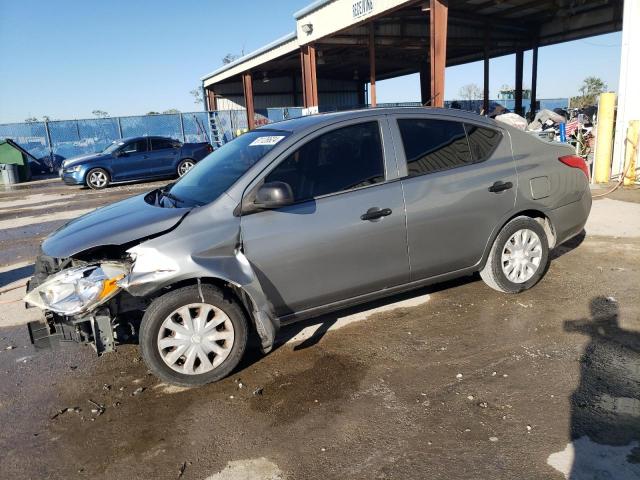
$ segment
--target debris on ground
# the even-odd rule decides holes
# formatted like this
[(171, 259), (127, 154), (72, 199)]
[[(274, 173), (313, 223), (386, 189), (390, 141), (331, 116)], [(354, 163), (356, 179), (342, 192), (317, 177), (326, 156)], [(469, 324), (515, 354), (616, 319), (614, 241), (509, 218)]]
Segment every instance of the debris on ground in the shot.
[(68, 413), (80, 413), (81, 411), (82, 410), (78, 407), (68, 407), (66, 408), (58, 410), (53, 416), (50, 417), (51, 421), (61, 415)]
[(88, 398), (88, 402), (92, 404), (95, 408), (94, 408), (90, 411), (98, 416), (102, 415), (105, 411), (106, 410), (105, 406), (94, 401)]
[(108, 391), (112, 390), (111, 389), (111, 385), (105, 383), (104, 385), (103, 383), (103, 390)]
[(463, 375), (464, 374), (458, 373), (456, 376), (457, 379), (462, 379)]
[[(131, 396), (136, 396), (144, 392), (147, 389), (144, 387), (139, 387), (131, 393)], [(121, 387), (121, 389), (122, 391), (124, 387)]]
[(488, 439), (492, 442), (496, 442), (498, 441), (498, 437), (493, 436)]
[(181, 478), (184, 474), (187, 466), (187, 462), (185, 460), (179, 469), (178, 479), (179, 478)]
[(255, 396), (259, 396), (262, 395), (264, 390), (263, 387), (258, 387), (253, 391), (253, 395)]
[(10, 345), (6, 347), (5, 350), (12, 350), (16, 348), (14, 345)]

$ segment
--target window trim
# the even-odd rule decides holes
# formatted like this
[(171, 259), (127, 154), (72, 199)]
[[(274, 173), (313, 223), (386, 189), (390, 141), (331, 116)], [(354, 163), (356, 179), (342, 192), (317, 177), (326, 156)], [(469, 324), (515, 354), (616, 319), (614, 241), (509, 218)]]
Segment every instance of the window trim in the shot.
[[(149, 137), (148, 146), (148, 151), (151, 152), (155, 152), (164, 150), (168, 150), (174, 148), (173, 145), (174, 140), (169, 138), (159, 137)], [(167, 142), (168, 146), (163, 148), (157, 149), (153, 149), (153, 141), (155, 140), (159, 140)]]
[(482, 128), (496, 132), (499, 136), (499, 140), (496, 144), (491, 150), (489, 154), (484, 159), (472, 162), (472, 165), (475, 164), (483, 163), (489, 159), (493, 155), (500, 145), (503, 140), (504, 136), (503, 131), (498, 129), (487, 126), (480, 125), (470, 122), (463, 122), (464, 129), (466, 134), (470, 152), (473, 159), (473, 152), (471, 148), (471, 144), (469, 140), (469, 134), (467, 126), (474, 126), (478, 128)]
[(378, 183), (330, 193), (295, 202), (287, 206), (300, 205), (330, 197), (349, 193), (386, 184), (399, 179), (390, 172), (389, 160), (397, 161), (394, 159), (389, 159), (387, 142), (391, 142), (389, 138), (388, 116), (381, 116), (361, 117), (326, 125), (301, 138), (282, 152), (251, 181), (244, 192), (241, 203), (241, 212), (242, 216), (270, 210), (276, 211), (281, 209), (257, 209), (252, 205), (257, 191), (264, 182), (266, 177), (292, 154), (308, 143), (321, 136), (336, 130), (361, 124), (377, 122), (380, 135), (384, 179)]

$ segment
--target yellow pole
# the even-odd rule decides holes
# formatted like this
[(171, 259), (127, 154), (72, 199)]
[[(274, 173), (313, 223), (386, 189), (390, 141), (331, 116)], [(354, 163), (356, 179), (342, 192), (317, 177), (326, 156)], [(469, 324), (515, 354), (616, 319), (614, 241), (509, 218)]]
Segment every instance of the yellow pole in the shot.
[(624, 168), (626, 169), (624, 180), (624, 185), (629, 186), (635, 184), (636, 180), (636, 171), (639, 148), (638, 148), (640, 140), (640, 120), (633, 120), (629, 122), (629, 126), (627, 132)]
[(598, 111), (594, 170), (594, 183), (606, 183), (610, 182), (612, 155), (615, 109), (616, 93), (608, 92), (600, 95)]

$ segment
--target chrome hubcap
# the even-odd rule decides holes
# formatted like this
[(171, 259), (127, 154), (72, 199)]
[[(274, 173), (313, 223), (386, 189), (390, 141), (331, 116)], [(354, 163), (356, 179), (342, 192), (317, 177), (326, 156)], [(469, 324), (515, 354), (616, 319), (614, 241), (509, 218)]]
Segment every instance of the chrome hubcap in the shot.
[(195, 303), (181, 307), (172, 312), (163, 322), (158, 333), (157, 344), (161, 357), (167, 366), (179, 373), (190, 375), (196, 375), (208, 372), (219, 366), (230, 354), (234, 341), (234, 329), (230, 318), (220, 309), (212, 305), (203, 303)]
[(503, 273), (511, 282), (518, 283), (523, 283), (532, 278), (540, 266), (542, 255), (542, 245), (539, 237), (534, 231), (527, 229), (521, 229), (514, 233), (505, 244), (502, 252), (501, 261)]
[(89, 177), (89, 182), (93, 185), (99, 187), (106, 185), (107, 181), (107, 177), (105, 173), (103, 172), (92, 172)]
[(186, 161), (179, 165), (179, 176), (182, 176), (188, 172), (194, 165), (194, 163), (190, 161)]

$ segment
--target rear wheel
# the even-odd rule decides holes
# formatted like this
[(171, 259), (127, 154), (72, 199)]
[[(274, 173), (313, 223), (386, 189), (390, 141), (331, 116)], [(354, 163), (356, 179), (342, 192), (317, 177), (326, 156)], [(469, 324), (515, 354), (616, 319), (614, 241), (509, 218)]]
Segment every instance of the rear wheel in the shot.
[(194, 285), (171, 291), (153, 301), (143, 317), (140, 332), (140, 345), (143, 357), (150, 370), (161, 379), (169, 383), (182, 386), (199, 386), (219, 380), (226, 376), (238, 365), (245, 351), (248, 334), (247, 322), (243, 311), (234, 299), (228, 298), (216, 287), (209, 285)]
[(193, 160), (189, 159), (183, 159), (179, 164), (177, 168), (177, 172), (179, 177), (180, 177), (184, 176), (187, 172), (195, 166), (195, 162)]
[(517, 217), (505, 225), (495, 240), (486, 263), (480, 274), (485, 283), (493, 289), (506, 293), (518, 293), (534, 286), (544, 275), (547, 269), (549, 260), (548, 241), (543, 227), (534, 219), (527, 217)]
[(91, 170), (87, 173), (86, 182), (87, 186), (94, 190), (106, 188), (109, 185), (110, 179), (109, 173), (105, 170), (101, 168), (96, 168)]

